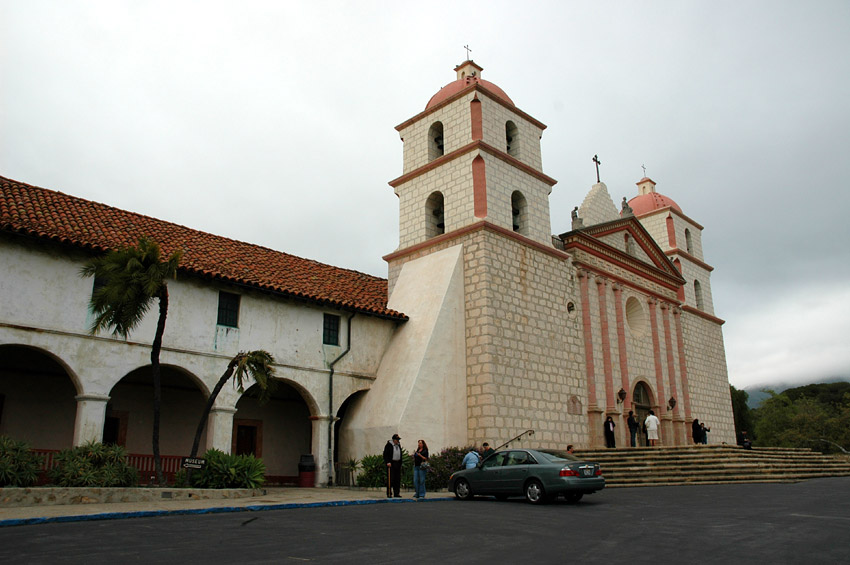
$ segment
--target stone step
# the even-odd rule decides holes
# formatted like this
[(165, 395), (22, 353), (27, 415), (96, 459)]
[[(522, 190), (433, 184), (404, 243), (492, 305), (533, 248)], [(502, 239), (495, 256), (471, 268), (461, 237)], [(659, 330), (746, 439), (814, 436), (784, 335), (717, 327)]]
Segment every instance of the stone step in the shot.
[(850, 476), (850, 459), (827, 455), (805, 448), (757, 448), (745, 450), (737, 446), (692, 446), (583, 450), (576, 453), (579, 457), (601, 463), (607, 486), (638, 486), (741, 483), (758, 482), (794, 482), (806, 479), (839, 476)]

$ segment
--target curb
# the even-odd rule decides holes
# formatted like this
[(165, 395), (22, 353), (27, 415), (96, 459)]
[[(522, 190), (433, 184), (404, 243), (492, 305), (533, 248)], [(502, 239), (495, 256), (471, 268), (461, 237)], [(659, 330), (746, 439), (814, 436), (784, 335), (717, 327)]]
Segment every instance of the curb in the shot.
[(326, 502), (296, 503), (219, 507), (196, 509), (187, 509), (101, 513), (95, 514), (32, 518), (0, 520), (0, 528), (18, 526), (53, 523), (58, 523), (139, 518), (182, 515), (194, 515), (245, 512), (256, 512), (272, 510), (282, 510), (308, 508), (384, 504), (415, 503), (447, 501), (452, 500), (449, 496), (439, 498), (427, 498), (423, 500), (411, 500), (407, 499), (331, 501)]

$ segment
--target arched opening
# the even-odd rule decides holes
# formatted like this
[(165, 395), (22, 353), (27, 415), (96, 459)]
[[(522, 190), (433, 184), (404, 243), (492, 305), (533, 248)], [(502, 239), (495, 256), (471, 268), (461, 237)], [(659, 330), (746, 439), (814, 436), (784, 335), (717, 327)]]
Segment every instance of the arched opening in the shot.
[(506, 152), (510, 155), (517, 158), (519, 157), (519, 151), (520, 141), (518, 129), (513, 121), (507, 121), (505, 126), (506, 146)]
[(693, 251), (692, 238), (690, 230), (686, 228), (685, 230), (686, 248), (686, 249), (689, 254), (693, 254)]
[(431, 125), (428, 135), (428, 156), (429, 162), (445, 154), (444, 153), (443, 123), (438, 121)]
[(27, 442), (34, 449), (58, 450), (70, 448), (73, 444), (77, 405), (75, 398), (78, 391), (71, 377), (65, 368), (47, 352), (32, 347), (16, 345), (2, 345), (0, 349), (0, 433), (13, 439)]
[[(266, 469), (267, 484), (296, 484), (298, 480), (298, 465), (301, 455), (312, 454), (312, 431), (311, 412), (300, 392), (292, 385), (279, 379), (270, 400), (261, 406), (258, 400), (258, 388), (255, 384), (247, 390), (236, 404), (237, 411), (233, 423), (232, 454), (252, 454), (263, 459)], [(319, 454), (314, 454), (317, 460)]]
[[(102, 442), (122, 445), (131, 454), (152, 455), (153, 403), (153, 386), (150, 365), (132, 370), (113, 386), (106, 409)], [(207, 391), (191, 373), (179, 367), (168, 365), (161, 365), (160, 454), (175, 458), (188, 455), (206, 402)], [(164, 464), (168, 475), (179, 470)], [(206, 438), (202, 435), (201, 446), (206, 445)]]
[[(342, 486), (355, 486), (356, 477), (356, 473), (350, 464), (352, 458), (349, 454), (352, 450), (344, 446), (341, 451), (341, 444), (344, 440), (341, 441), (340, 432), (351, 409), (364, 395), (367, 391), (358, 391), (346, 399), (342, 404), (337, 413), (337, 419), (334, 425), (334, 461), (336, 484)], [(344, 453), (340, 459), (340, 451)]]
[(527, 236), (528, 230), (528, 209), (526, 200), (520, 191), (514, 191), (511, 196), (512, 216), (512, 225), (513, 231)]
[(702, 291), (700, 282), (698, 280), (694, 280), (694, 287), (696, 306), (699, 310), (704, 310), (704, 304)]
[(431, 194), (426, 201), (425, 209), (426, 239), (445, 233), (444, 200), (442, 193), (437, 191)]
[(647, 436), (643, 425), (652, 407), (652, 398), (651, 391), (644, 382), (639, 382), (635, 384), (632, 397), (632, 408), (639, 425), (637, 442), (638, 446), (648, 446)]

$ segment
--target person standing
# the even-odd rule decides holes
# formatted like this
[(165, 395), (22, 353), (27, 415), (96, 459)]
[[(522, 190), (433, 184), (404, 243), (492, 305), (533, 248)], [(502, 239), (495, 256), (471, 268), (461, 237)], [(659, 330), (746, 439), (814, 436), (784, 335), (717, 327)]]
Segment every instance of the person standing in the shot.
[(387, 498), (396, 497), (400, 497), (401, 468), (402, 466), (402, 450), (400, 444), (400, 438), (398, 434), (394, 434), (391, 440), (388, 441), (384, 449), (383, 455), (383, 459), (386, 465), (388, 473), (387, 494)]
[(702, 444), (707, 445), (707, 434), (711, 431), (710, 428), (705, 426), (705, 422), (700, 424), (701, 428), (701, 440)]
[(480, 456), (476, 449), (472, 447), (462, 460), (462, 464), (464, 469), (468, 469), (476, 467), (480, 460)]
[(692, 438), (695, 445), (698, 445), (702, 443), (702, 429), (698, 420), (699, 419), (694, 419), (692, 425)]
[(414, 469), (414, 473), (413, 477), (414, 483), (414, 498), (425, 498), (426, 490), (425, 484), (429, 462), (429, 454), (427, 445), (425, 441), (421, 439), (418, 442), (417, 448), (413, 455)]
[(645, 420), (644, 424), (647, 430), (647, 438), (651, 446), (655, 446), (658, 439), (658, 434), (659, 422), (658, 418), (654, 415), (654, 411), (650, 409), (649, 414)]
[(607, 417), (604, 423), (604, 435), (607, 448), (616, 448), (615, 441), (614, 429), (616, 425), (613, 420), (611, 416), (607, 416)]
[(636, 447), (636, 438), (639, 426), (637, 420), (634, 415), (633, 411), (630, 410), (628, 415), (627, 424), (629, 429), (630, 435), (630, 443), (631, 447)]
[(487, 458), (490, 455), (495, 452), (495, 450), (491, 448), (488, 442), (484, 442), (482, 445), (482, 451), (481, 456), (482, 460)]

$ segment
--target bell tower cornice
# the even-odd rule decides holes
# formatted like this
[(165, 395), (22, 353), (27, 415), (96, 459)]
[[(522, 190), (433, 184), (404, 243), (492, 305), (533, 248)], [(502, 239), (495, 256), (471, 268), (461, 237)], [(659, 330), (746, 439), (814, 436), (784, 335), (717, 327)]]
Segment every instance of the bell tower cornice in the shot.
[(549, 185), (550, 187), (555, 185), (558, 181), (533, 168), (504, 152), (499, 150), (483, 141), (478, 140), (439, 158), (417, 169), (390, 181), (388, 184), (394, 188), (419, 176), (439, 167), (444, 164), (460, 157), (475, 150), (480, 150), (490, 154), (522, 170)]

